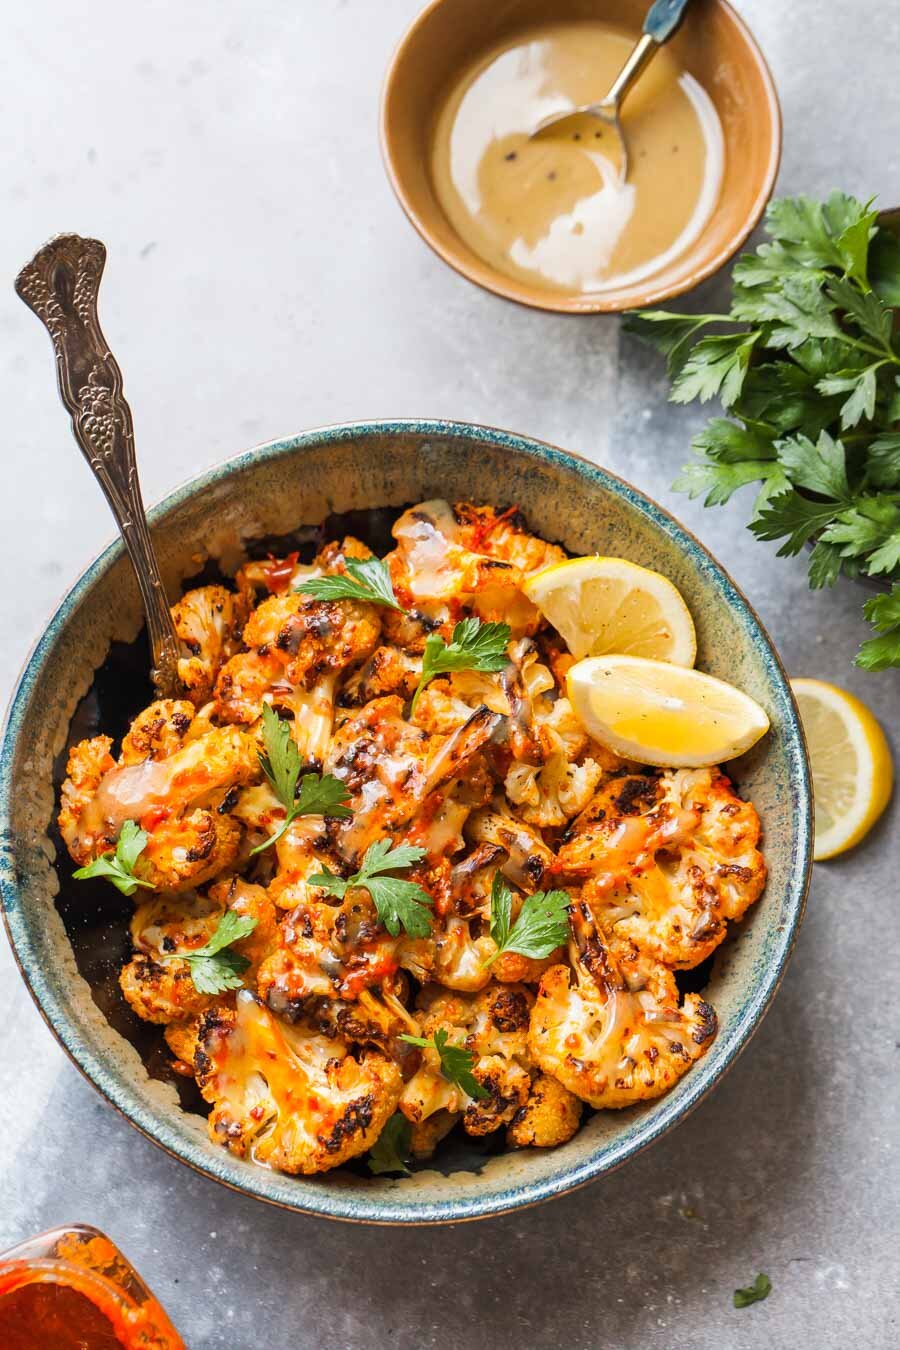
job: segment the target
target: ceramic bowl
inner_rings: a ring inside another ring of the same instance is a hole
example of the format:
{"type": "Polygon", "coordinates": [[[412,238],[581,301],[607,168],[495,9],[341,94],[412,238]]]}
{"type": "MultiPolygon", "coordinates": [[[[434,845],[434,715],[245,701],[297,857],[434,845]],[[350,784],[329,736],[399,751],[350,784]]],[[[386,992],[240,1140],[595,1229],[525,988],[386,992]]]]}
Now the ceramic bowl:
{"type": "Polygon", "coordinates": [[[411,421],[351,424],[306,433],[247,452],[177,490],[150,514],[168,593],[206,557],[233,571],[247,541],[321,523],[329,513],[377,507],[395,508],[434,496],[521,505],[535,531],[575,552],[619,554],[663,572],[681,589],[697,623],[700,667],[734,681],[766,707],[772,731],[734,770],[739,789],[753,799],[764,824],[769,880],[764,896],[717,954],[709,977],[708,996],[718,1010],[720,1030],[708,1053],[667,1095],[642,1107],[594,1114],[571,1142],[555,1150],[483,1154],[466,1145],[409,1178],[391,1179],[343,1169],[314,1179],[293,1178],[244,1163],[207,1139],[205,1118],[181,1107],[174,1082],[161,1077],[160,1029],[126,1022],[115,976],[128,951],[128,902],[99,882],[99,910],[80,914],[81,892],[64,904],[67,861],[56,858],[50,837],[65,749],[105,707],[115,706],[121,725],[149,699],[143,668],[138,685],[94,673],[124,652],[142,624],[137,586],[119,542],[108,548],[71,588],[30,656],[10,707],[0,758],[0,886],[9,936],[25,979],[51,1029],[94,1086],[145,1135],[197,1170],[247,1194],[293,1209],[342,1219],[388,1223],[457,1221],[498,1213],[559,1195],[611,1170],[660,1137],[694,1107],[722,1076],[755,1030],[781,978],[802,915],[811,855],[811,808],[807,760],[795,705],[775,650],[746,600],[704,548],[662,509],[600,467],[518,435],[465,424],[411,421]]]}
{"type": "Polygon", "coordinates": [[[481,0],[432,0],[402,38],[386,76],[381,105],[381,145],[387,172],[400,203],[415,228],[440,257],[467,278],[497,294],[536,308],[575,313],[620,311],[658,303],[685,292],[716,271],[741,247],[759,220],[773,189],[781,153],[781,117],[774,83],[762,55],[744,22],[725,0],[696,0],[669,46],[677,61],[706,89],[716,107],[725,137],[725,167],[719,202],[709,222],[687,250],[655,274],[627,286],[592,295],[567,295],[511,278],[482,260],[457,234],[436,198],[429,171],[431,139],[436,113],[461,72],[497,41],[550,20],[601,18],[638,36],[650,0],[511,0],[494,6],[481,0]]]}

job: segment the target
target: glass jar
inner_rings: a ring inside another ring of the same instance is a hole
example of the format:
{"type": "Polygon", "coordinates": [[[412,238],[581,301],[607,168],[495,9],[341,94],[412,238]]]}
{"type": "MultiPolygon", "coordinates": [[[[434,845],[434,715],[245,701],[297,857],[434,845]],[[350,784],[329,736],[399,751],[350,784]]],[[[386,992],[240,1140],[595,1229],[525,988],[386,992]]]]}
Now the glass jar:
{"type": "Polygon", "coordinates": [[[137,1350],[187,1350],[161,1306],[127,1259],[104,1234],[87,1225],[75,1225],[41,1234],[0,1255],[0,1346],[5,1350],[137,1350]]]}

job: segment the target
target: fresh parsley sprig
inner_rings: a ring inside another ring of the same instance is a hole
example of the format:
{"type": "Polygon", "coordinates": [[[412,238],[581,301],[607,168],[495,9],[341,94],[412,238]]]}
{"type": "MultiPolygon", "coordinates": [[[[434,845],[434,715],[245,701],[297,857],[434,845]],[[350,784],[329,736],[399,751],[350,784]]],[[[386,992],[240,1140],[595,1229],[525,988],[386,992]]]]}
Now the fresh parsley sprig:
{"type": "Polygon", "coordinates": [[[503,669],[508,662],[506,650],[511,634],[510,626],[504,623],[483,622],[476,617],[469,617],[455,624],[450,644],[434,633],[427,638],[423,654],[422,672],[412,700],[410,714],[414,713],[419,697],[429,682],[438,675],[465,670],[474,670],[482,672],[496,672],[503,669]]]}
{"type": "Polygon", "coordinates": [[[346,558],[344,562],[346,573],[307,579],[294,586],[295,593],[302,593],[321,600],[340,600],[347,599],[366,602],[394,609],[402,613],[407,612],[396,600],[387,564],[382,560],[373,557],[365,560],[346,558]]]}
{"type": "Polygon", "coordinates": [[[483,965],[488,968],[503,952],[515,953],[534,959],[544,959],[565,942],[569,932],[568,916],[571,897],[565,890],[535,892],[524,900],[516,921],[512,923],[512,893],[498,871],[493,878],[491,896],[490,935],[497,945],[497,950],[483,965]]]}
{"type": "Polygon", "coordinates": [[[666,355],[675,403],[718,397],[730,417],[713,419],[692,443],[696,455],[674,485],[709,506],[724,504],[741,486],[758,485],[749,525],[757,538],[781,541],[780,554],[793,554],[810,545],[809,578],[812,588],[832,586],[840,575],[867,575],[893,584],[894,591],[866,604],[865,613],[878,635],[862,645],[856,663],[871,671],[900,665],[900,621],[896,618],[900,580],[900,347],[894,334],[900,302],[900,240],[880,222],[872,204],[836,192],[823,204],[801,196],[772,202],[765,219],[772,239],[734,265],[731,310],[722,314],[683,315],[658,310],[630,316],[626,328],[666,355]],[[704,335],[709,325],[728,325],[732,332],[704,335]]]}
{"type": "Polygon", "coordinates": [[[772,1287],[769,1277],[763,1273],[759,1273],[751,1286],[735,1289],[733,1296],[733,1307],[738,1308],[743,1308],[759,1301],[766,1299],[770,1294],[772,1287]]]}
{"type": "Polygon", "coordinates": [[[375,1143],[369,1151],[367,1160],[370,1171],[375,1175],[397,1172],[410,1175],[410,1169],[407,1164],[411,1149],[411,1123],[402,1113],[398,1112],[388,1119],[375,1143]]]}
{"type": "Polygon", "coordinates": [[[444,1028],[438,1028],[431,1039],[404,1034],[399,1039],[422,1048],[431,1048],[438,1054],[442,1075],[472,1099],[486,1099],[490,1094],[474,1076],[474,1054],[463,1048],[448,1043],[449,1032],[444,1028]]]}
{"type": "Polygon", "coordinates": [[[342,818],[350,817],[353,812],[344,804],[350,795],[345,784],[335,777],[311,772],[301,775],[301,759],[287,722],[279,716],[269,704],[263,704],[263,738],[266,749],[259,756],[260,765],[268,781],[286,812],[285,820],[274,834],[252,850],[251,854],[259,853],[276,842],[298,817],[308,815],[325,815],[342,818]]]}
{"type": "Polygon", "coordinates": [[[420,847],[405,845],[394,847],[390,839],[382,839],[372,844],[366,851],[359,871],[347,879],[340,878],[326,869],[309,877],[307,884],[320,887],[341,899],[350,888],[360,887],[368,890],[380,920],[391,936],[398,937],[401,926],[413,937],[427,937],[431,931],[431,896],[415,883],[387,874],[405,870],[425,857],[425,850],[420,847]]]}
{"type": "Polygon", "coordinates": [[[148,835],[134,820],[126,820],[123,824],[115,847],[74,872],[73,877],[78,880],[105,876],[124,896],[131,896],[138,888],[155,889],[154,884],[134,875],[134,865],[146,846],[148,835]]]}
{"type": "Polygon", "coordinates": [[[188,963],[193,984],[198,992],[212,995],[242,987],[242,976],[251,963],[246,957],[230,949],[232,944],[248,936],[257,927],[258,919],[226,909],[213,934],[206,944],[194,950],[164,954],[161,959],[179,959],[188,963]]]}

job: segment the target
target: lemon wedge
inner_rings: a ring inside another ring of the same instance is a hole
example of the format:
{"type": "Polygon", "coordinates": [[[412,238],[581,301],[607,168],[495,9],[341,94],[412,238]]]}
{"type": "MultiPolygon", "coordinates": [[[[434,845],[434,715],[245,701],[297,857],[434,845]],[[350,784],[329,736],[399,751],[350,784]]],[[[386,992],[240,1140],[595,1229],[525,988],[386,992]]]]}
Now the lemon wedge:
{"type": "Polygon", "coordinates": [[[591,736],[620,756],[649,765],[665,767],[703,767],[727,761],[746,751],[768,731],[769,720],[763,709],[750,697],[730,685],[711,676],[665,662],[624,655],[585,658],[569,669],[566,689],[575,712],[591,736]]]}
{"type": "Polygon", "coordinates": [[[693,666],[696,654],[696,635],[690,612],[678,589],[662,574],[617,557],[587,556],[552,565],[529,578],[522,587],[526,595],[562,636],[572,654],[578,659],[614,652],[666,661],[682,666],[693,666]]]}
{"type": "Polygon", "coordinates": [[[815,804],[815,839],[814,858],[818,861],[838,855],[860,842],[884,811],[890,797],[893,783],[893,768],[890,750],[882,729],[869,709],[855,696],[831,684],[810,678],[800,678],[791,681],[806,736],[814,784],[815,804]]]}

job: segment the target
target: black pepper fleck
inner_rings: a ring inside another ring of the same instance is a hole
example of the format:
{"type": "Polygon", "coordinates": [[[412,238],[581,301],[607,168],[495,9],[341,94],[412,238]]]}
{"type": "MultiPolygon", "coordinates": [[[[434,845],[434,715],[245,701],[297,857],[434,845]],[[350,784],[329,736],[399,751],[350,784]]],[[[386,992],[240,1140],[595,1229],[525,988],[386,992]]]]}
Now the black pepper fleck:
{"type": "Polygon", "coordinates": [[[513,151],[509,151],[504,157],[506,161],[513,161],[517,159],[517,152],[513,151]]]}

